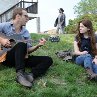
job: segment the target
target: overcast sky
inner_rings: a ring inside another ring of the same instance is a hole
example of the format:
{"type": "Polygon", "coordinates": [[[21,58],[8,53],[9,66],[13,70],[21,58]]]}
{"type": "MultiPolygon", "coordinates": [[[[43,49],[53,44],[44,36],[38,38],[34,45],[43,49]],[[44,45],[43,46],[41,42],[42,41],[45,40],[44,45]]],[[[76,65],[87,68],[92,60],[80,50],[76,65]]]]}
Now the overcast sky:
{"type": "MultiPolygon", "coordinates": [[[[55,28],[53,27],[54,23],[54,22],[59,13],[58,9],[61,8],[65,9],[64,10],[65,15],[66,13],[66,26],[68,24],[68,20],[70,19],[74,19],[76,16],[74,13],[74,9],[73,9],[75,5],[79,2],[81,1],[79,0],[38,0],[38,15],[40,18],[40,28],[41,32],[49,30],[55,28]]],[[[36,19],[32,20],[27,23],[27,29],[31,32],[36,32],[36,19]]]]}

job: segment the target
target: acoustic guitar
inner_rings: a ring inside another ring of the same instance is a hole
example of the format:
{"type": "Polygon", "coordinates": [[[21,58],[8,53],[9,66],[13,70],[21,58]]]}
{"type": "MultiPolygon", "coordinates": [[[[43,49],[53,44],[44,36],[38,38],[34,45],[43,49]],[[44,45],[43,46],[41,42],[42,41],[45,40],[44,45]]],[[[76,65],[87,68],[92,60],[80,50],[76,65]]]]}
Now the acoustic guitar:
{"type": "Polygon", "coordinates": [[[0,45],[0,63],[6,60],[6,56],[7,52],[11,50],[18,42],[30,43],[35,42],[39,42],[39,40],[33,40],[31,39],[25,40],[24,37],[23,37],[18,34],[14,34],[9,36],[5,36],[5,34],[1,33],[0,32],[0,37],[2,37],[8,39],[9,39],[10,43],[11,43],[11,47],[9,48],[3,47],[5,46],[0,45]]]}

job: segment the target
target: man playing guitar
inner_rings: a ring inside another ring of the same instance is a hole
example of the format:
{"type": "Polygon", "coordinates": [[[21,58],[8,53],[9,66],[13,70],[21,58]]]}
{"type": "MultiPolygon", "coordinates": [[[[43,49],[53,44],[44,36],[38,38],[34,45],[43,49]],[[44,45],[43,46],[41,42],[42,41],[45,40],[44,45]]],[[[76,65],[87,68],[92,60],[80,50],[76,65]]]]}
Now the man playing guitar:
{"type": "MultiPolygon", "coordinates": [[[[28,58],[25,58],[26,55],[31,53],[36,50],[40,47],[44,45],[46,42],[46,40],[45,39],[41,39],[37,45],[36,46],[32,46],[31,43],[18,42],[11,50],[7,51],[6,58],[6,60],[1,63],[7,66],[15,66],[16,72],[16,81],[22,85],[27,87],[31,87],[32,85],[33,79],[38,77],[44,74],[45,74],[45,73],[50,66],[51,66],[53,62],[51,57],[47,56],[28,56],[28,58]],[[25,67],[29,67],[31,68],[31,72],[29,73],[25,72],[25,67]]],[[[27,29],[24,27],[29,19],[28,14],[27,16],[27,11],[25,9],[21,8],[16,8],[15,10],[14,8],[13,15],[12,19],[14,19],[10,22],[0,23],[0,33],[4,33],[7,36],[14,35],[12,34],[17,34],[21,36],[26,40],[31,39],[30,35],[27,29]]],[[[12,47],[11,46],[11,41],[10,43],[9,39],[5,38],[1,36],[0,37],[0,43],[3,47],[8,48],[12,47]]]]}

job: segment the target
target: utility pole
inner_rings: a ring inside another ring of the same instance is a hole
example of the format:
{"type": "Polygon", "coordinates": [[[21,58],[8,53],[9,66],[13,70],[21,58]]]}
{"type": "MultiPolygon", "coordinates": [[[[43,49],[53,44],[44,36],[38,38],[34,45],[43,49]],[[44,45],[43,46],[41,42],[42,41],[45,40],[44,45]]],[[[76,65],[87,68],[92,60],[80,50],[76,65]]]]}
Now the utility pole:
{"type": "Polygon", "coordinates": [[[37,32],[38,33],[40,33],[40,17],[37,17],[36,20],[37,32]]]}

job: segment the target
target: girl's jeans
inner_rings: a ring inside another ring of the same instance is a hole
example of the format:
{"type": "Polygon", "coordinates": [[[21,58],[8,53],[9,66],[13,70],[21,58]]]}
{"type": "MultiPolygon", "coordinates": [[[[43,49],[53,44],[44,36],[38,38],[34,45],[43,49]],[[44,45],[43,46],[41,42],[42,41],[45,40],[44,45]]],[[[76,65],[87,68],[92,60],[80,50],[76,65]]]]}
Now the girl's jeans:
{"type": "Polygon", "coordinates": [[[85,55],[81,55],[77,57],[76,58],[75,63],[79,65],[83,65],[85,69],[86,68],[89,68],[93,70],[93,72],[97,74],[97,65],[93,63],[92,62],[93,59],[91,55],[89,54],[83,54],[85,55]]]}

